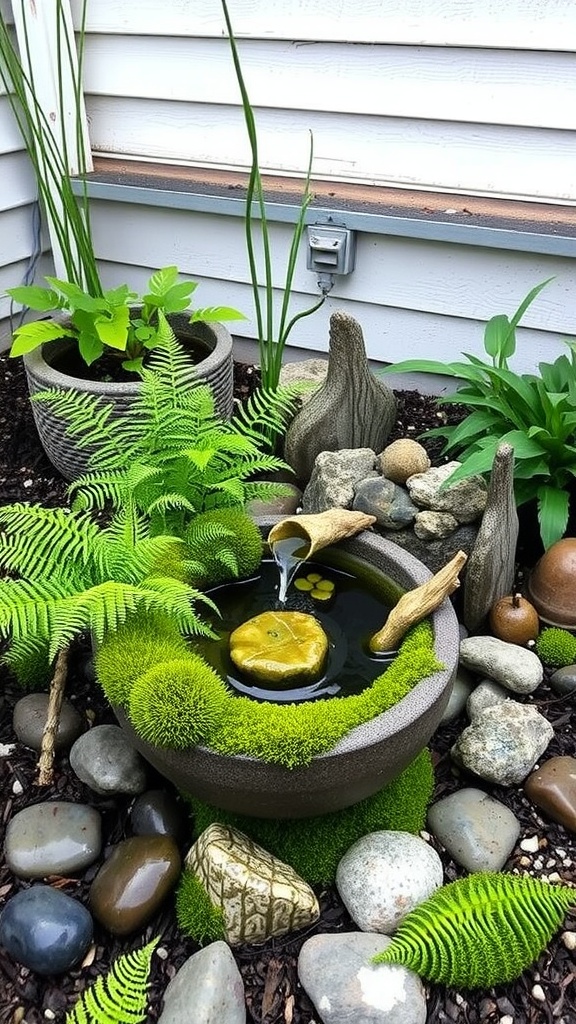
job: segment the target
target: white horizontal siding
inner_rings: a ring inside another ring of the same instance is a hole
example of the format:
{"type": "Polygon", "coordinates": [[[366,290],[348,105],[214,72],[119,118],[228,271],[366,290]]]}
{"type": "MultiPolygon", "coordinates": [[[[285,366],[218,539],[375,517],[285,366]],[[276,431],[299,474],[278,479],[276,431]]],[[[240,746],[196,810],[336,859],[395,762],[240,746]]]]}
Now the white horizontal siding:
{"type": "MultiPolygon", "coordinates": [[[[256,112],[260,136],[259,150],[261,167],[273,173],[301,174],[308,162],[309,130],[314,134],[314,173],[321,178],[481,194],[503,194],[513,197],[533,196],[543,200],[576,201],[576,133],[546,129],[516,128],[512,133],[508,127],[354,115],[267,109],[256,112]]],[[[206,166],[245,168],[250,160],[244,123],[237,108],[158,101],[88,97],[87,102],[93,145],[99,153],[206,166]]]]}
{"type": "MultiPolygon", "coordinates": [[[[576,15],[573,0],[385,0],[364,0],[361,4],[350,0],[233,0],[229,4],[235,35],[257,38],[389,43],[414,45],[527,48],[576,51],[576,15]]],[[[88,6],[88,26],[90,31],[108,33],[219,37],[225,33],[225,27],[220,4],[215,0],[210,3],[193,0],[126,0],[96,0],[88,6]]],[[[73,0],[77,17],[81,0],[73,0]]]]}
{"type": "MultiPolygon", "coordinates": [[[[301,111],[318,111],[379,116],[569,129],[576,129],[576,58],[573,54],[500,50],[473,51],[465,49],[311,43],[243,40],[240,45],[243,70],[252,104],[256,107],[283,108],[287,103],[301,111]],[[328,86],[319,90],[320,81],[328,86]]],[[[239,93],[226,39],[176,38],[96,35],[88,38],[85,59],[85,88],[90,94],[208,104],[237,105],[239,93]],[[161,74],[151,76],[150,67],[162,69],[161,74]]]]}
{"type": "MultiPolygon", "coordinates": [[[[454,360],[462,350],[482,353],[482,322],[497,313],[512,313],[531,287],[548,277],[556,277],[525,316],[516,365],[520,370],[533,370],[539,360],[552,358],[564,349],[563,338],[570,336],[576,322],[576,294],[573,287],[573,263],[566,259],[362,234],[358,238],[356,269],[348,278],[338,279],[326,305],[319,313],[295,326],[291,344],[326,351],[329,312],[341,307],[358,317],[364,328],[370,357],[384,362],[433,354],[437,359],[454,360]]],[[[141,290],[153,268],[174,263],[187,275],[201,282],[195,297],[199,305],[230,304],[242,309],[251,319],[231,325],[235,334],[245,337],[255,337],[252,301],[245,253],[242,221],[236,219],[98,201],[94,205],[93,225],[96,248],[103,261],[104,278],[110,285],[125,282],[141,290]]],[[[272,248],[275,283],[280,290],[292,231],[287,225],[272,226],[272,248]]],[[[302,251],[295,276],[295,311],[307,307],[318,294],[315,275],[307,271],[302,251]]]]}
{"type": "MultiPolygon", "coordinates": [[[[22,284],[29,267],[29,259],[23,259],[5,266],[0,266],[0,352],[9,347],[11,343],[11,336],[10,313],[12,304],[12,315],[16,327],[20,321],[19,315],[21,307],[15,303],[11,304],[11,298],[5,294],[7,288],[22,284]]],[[[40,258],[36,270],[35,282],[39,284],[44,284],[44,274],[54,275],[54,269],[50,253],[44,253],[40,258]]]]}

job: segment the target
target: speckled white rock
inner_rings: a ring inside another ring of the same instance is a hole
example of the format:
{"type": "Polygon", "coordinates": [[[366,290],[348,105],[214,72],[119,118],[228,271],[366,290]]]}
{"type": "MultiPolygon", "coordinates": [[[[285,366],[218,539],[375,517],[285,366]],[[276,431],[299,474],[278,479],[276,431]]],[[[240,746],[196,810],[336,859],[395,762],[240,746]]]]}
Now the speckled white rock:
{"type": "Polygon", "coordinates": [[[501,785],[514,785],[523,781],[548,746],[554,734],[552,726],[534,707],[510,699],[504,703],[490,706],[476,716],[460,736],[450,752],[457,763],[486,780],[501,785]]]}
{"type": "Polygon", "coordinates": [[[428,510],[451,513],[461,523],[471,523],[482,515],[487,502],[487,484],[481,476],[474,476],[460,481],[453,485],[442,486],[460,465],[456,460],[441,466],[432,468],[423,473],[416,474],[408,478],[406,485],[413,502],[420,507],[428,510]]]}
{"type": "Polygon", "coordinates": [[[509,690],[521,694],[531,694],[540,684],[543,678],[543,665],[535,653],[517,645],[508,643],[492,636],[472,636],[460,641],[460,661],[463,666],[500,683],[509,690]]]}
{"type": "Polygon", "coordinates": [[[341,897],[351,916],[361,930],[392,934],[406,914],[430,896],[443,882],[442,864],[438,855],[424,840],[409,833],[393,831],[381,831],[365,835],[349,849],[339,863],[336,874],[336,884],[341,897]]]}
{"type": "Polygon", "coordinates": [[[425,994],[422,983],[417,975],[402,966],[371,963],[372,956],[386,948],[392,940],[385,935],[361,932],[342,934],[322,934],[311,937],[303,944],[298,961],[299,981],[315,1005],[319,1018],[326,1024],[425,1024],[427,1014],[425,994]]]}
{"type": "Polygon", "coordinates": [[[470,693],[466,705],[466,710],[470,721],[488,707],[503,703],[511,698],[510,691],[500,684],[487,679],[479,683],[477,687],[470,693]]]}
{"type": "Polygon", "coordinates": [[[241,976],[230,949],[225,942],[217,941],[189,957],[170,982],[164,994],[163,1010],[157,1024],[189,1024],[193,1020],[195,1024],[246,1024],[246,1011],[244,989],[241,976]]]}

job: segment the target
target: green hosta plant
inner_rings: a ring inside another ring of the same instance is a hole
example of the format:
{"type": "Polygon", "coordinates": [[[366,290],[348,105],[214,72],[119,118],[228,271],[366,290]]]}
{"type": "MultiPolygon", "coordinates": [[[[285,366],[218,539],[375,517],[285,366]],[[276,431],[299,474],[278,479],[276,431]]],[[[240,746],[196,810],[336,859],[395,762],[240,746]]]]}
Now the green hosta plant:
{"type": "MultiPolygon", "coordinates": [[[[32,351],[46,342],[65,337],[76,341],[80,355],[88,366],[108,352],[121,357],[124,370],[141,372],[144,355],[159,344],[159,312],[168,315],[190,310],[190,297],[198,285],[193,281],[179,281],[177,267],[169,266],[156,271],[149,280],[146,293],[140,297],[125,284],[95,296],[76,284],[50,277],[45,278],[51,287],[21,286],[7,290],[13,299],[27,307],[43,313],[56,311],[64,316],[57,319],[40,320],[24,324],[15,331],[10,355],[19,356],[32,351]]],[[[211,322],[244,318],[243,314],[231,308],[219,306],[190,311],[190,322],[200,321],[211,322]]]]}
{"type": "Polygon", "coordinates": [[[147,1017],[149,978],[152,954],[159,940],[155,939],[143,948],[120,956],[112,965],[106,975],[99,977],[93,985],[88,988],[66,1017],[65,1024],[136,1024],[146,1021],[147,1017]]]}
{"type": "Polygon", "coordinates": [[[489,471],[499,444],[505,441],[513,445],[515,456],[514,482],[517,505],[536,500],[542,540],[545,549],[565,534],[569,513],[569,484],[576,475],[576,343],[568,342],[569,354],[560,355],[553,363],[540,362],[538,375],[513,373],[507,362],[516,349],[515,331],[524,313],[548,281],[533,288],[511,319],[504,315],[493,317],[485,327],[484,348],[490,362],[465,353],[466,362],[443,363],[433,360],[408,360],[387,367],[384,373],[411,371],[449,375],[464,381],[455,393],[438,399],[439,404],[459,403],[469,407],[471,413],[457,426],[442,426],[426,432],[426,436],[443,436],[447,439],[444,451],[458,456],[461,465],[446,482],[451,485],[468,476],[489,471]]]}
{"type": "MultiPolygon", "coordinates": [[[[287,467],[281,459],[268,453],[265,431],[275,437],[284,430],[287,416],[295,409],[295,391],[291,389],[258,393],[227,422],[217,415],[212,391],[208,385],[200,384],[166,320],[160,312],[159,346],[151,355],[149,367],[143,369],[140,393],[122,418],[113,418],[111,405],[103,398],[71,391],[52,390],[34,395],[34,400],[49,403],[54,413],[67,422],[67,431],[79,447],[95,449],[90,459],[91,472],[75,482],[71,489],[77,507],[101,509],[110,503],[118,509],[135,506],[148,522],[152,534],[170,534],[183,538],[196,514],[219,507],[242,507],[250,498],[267,498],[278,493],[279,485],[254,478],[287,467]]],[[[224,525],[219,528],[223,539],[229,535],[224,525]]]]}
{"type": "Polygon", "coordinates": [[[442,887],[405,917],[388,947],[374,958],[375,963],[401,964],[432,981],[463,988],[485,988],[515,979],[538,957],[562,922],[566,913],[575,902],[575,890],[549,884],[533,878],[486,872],[475,874],[442,887]]]}

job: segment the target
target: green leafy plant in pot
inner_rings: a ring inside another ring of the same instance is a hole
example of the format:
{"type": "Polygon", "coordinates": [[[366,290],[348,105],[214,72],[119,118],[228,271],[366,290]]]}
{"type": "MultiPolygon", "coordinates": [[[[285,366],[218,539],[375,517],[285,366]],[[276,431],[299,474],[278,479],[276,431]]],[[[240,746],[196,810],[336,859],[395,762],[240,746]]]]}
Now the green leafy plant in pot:
{"type": "Polygon", "coordinates": [[[446,482],[447,486],[475,474],[489,472],[498,446],[505,441],[513,446],[515,457],[514,482],[517,506],[532,502],[536,504],[542,542],[546,549],[565,534],[569,515],[569,487],[576,474],[576,342],[568,342],[569,354],[560,355],[553,363],[541,362],[538,366],[539,374],[517,374],[508,366],[516,348],[516,328],[525,312],[549,281],[545,281],[531,290],[510,319],[505,315],[495,316],[487,323],[484,334],[484,348],[489,361],[465,353],[466,362],[443,363],[435,360],[412,359],[389,365],[383,373],[416,372],[440,374],[457,378],[463,382],[454,393],[438,398],[439,405],[459,403],[470,408],[470,412],[458,426],[438,426],[423,436],[442,436],[447,439],[443,452],[457,455],[462,464],[446,482]]]}

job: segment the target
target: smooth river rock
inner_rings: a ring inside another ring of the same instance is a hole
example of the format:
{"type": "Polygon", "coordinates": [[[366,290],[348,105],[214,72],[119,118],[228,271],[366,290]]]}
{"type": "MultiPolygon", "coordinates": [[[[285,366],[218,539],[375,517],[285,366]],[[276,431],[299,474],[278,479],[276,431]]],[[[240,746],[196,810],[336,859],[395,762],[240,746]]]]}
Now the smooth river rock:
{"type": "Polygon", "coordinates": [[[7,864],[11,871],[20,878],[41,878],[53,875],[69,875],[81,871],[96,860],[101,850],[101,818],[98,811],[89,806],[61,801],[54,801],[32,805],[18,812],[8,824],[5,841],[5,856],[7,864]]]}
{"type": "Polygon", "coordinates": [[[257,943],[275,936],[281,936],[317,922],[319,915],[319,904],[313,891],[291,867],[269,853],[235,828],[214,823],[205,830],[191,848],[185,859],[186,868],[200,879],[209,895],[212,904],[221,909],[224,917],[225,937],[232,946],[246,942],[257,943]]]}
{"type": "Polygon", "coordinates": [[[524,785],[524,791],[527,797],[550,817],[572,832],[576,832],[576,758],[568,756],[558,756],[548,760],[529,776],[524,785]]]}
{"type": "Polygon", "coordinates": [[[246,1024],[246,1004],[242,978],[230,949],[224,941],[216,941],[188,958],[170,982],[164,994],[163,1010],[157,1024],[191,1024],[192,1019],[191,1010],[193,1006],[193,1024],[246,1024]]]}
{"type": "Polygon", "coordinates": [[[146,789],[146,764],[140,755],[131,745],[120,727],[113,725],[102,725],[94,727],[76,740],[70,752],[70,764],[77,777],[95,792],[103,795],[124,794],[138,795],[146,789]]]}
{"type": "Polygon", "coordinates": [[[422,981],[416,974],[402,966],[371,963],[372,957],[386,948],[392,940],[386,935],[360,932],[341,934],[321,934],[310,937],[303,945],[298,960],[298,974],[300,982],[314,1004],[320,1019],[326,1024],[425,1024],[427,1016],[426,999],[422,981]]]}
{"type": "Polygon", "coordinates": [[[550,677],[550,685],[556,694],[563,696],[568,696],[576,693],[576,665],[569,665],[557,669],[550,677]]]}
{"type": "Polygon", "coordinates": [[[406,914],[430,896],[443,883],[443,870],[441,861],[436,851],[422,839],[407,832],[391,831],[380,831],[365,835],[350,847],[338,864],[336,875],[336,885],[342,899],[352,918],[362,931],[392,934],[406,914]]]}
{"type": "Polygon", "coordinates": [[[428,814],[428,827],[435,837],[440,841],[456,862],[470,872],[487,871],[501,871],[514,848],[520,833],[520,823],[511,810],[479,789],[470,787],[458,791],[440,800],[430,807],[428,814]]]}
{"type": "Polygon", "coordinates": [[[142,927],[154,915],[178,880],[181,864],[178,848],[174,840],[168,836],[137,836],[123,841],[116,846],[94,879],[90,891],[90,904],[93,914],[106,929],[117,935],[127,935],[142,927]]]}
{"type": "Polygon", "coordinates": [[[187,813],[183,805],[180,805],[172,794],[164,790],[147,790],[137,798],[130,812],[130,821],[134,835],[166,835],[171,836],[177,840],[182,836],[188,819],[187,813]]]}
{"type": "MultiPolygon", "coordinates": [[[[34,750],[40,751],[43,732],[46,723],[49,695],[45,693],[31,693],[21,698],[15,705],[13,715],[13,729],[19,741],[34,750]]],[[[83,731],[84,725],[82,717],[69,701],[63,700],[55,740],[55,748],[57,752],[68,749],[83,731]]]]}
{"type": "Polygon", "coordinates": [[[11,957],[31,970],[44,975],[59,974],[67,971],[83,959],[92,941],[93,925],[91,915],[81,903],[60,891],[44,885],[35,885],[18,893],[10,899],[0,915],[0,943],[11,957]]]}
{"type": "Polygon", "coordinates": [[[552,726],[534,707],[510,699],[504,703],[490,706],[476,716],[460,736],[450,751],[457,763],[488,781],[501,785],[514,785],[523,781],[548,746],[554,734],[552,726]]]}
{"type": "Polygon", "coordinates": [[[460,642],[460,662],[463,666],[497,682],[515,693],[526,694],[532,693],[540,684],[543,678],[543,665],[535,653],[517,645],[508,643],[492,636],[470,636],[460,642]]]}
{"type": "Polygon", "coordinates": [[[470,694],[466,704],[466,710],[470,721],[488,707],[503,703],[512,698],[510,691],[500,684],[488,679],[480,682],[470,694]]]}

